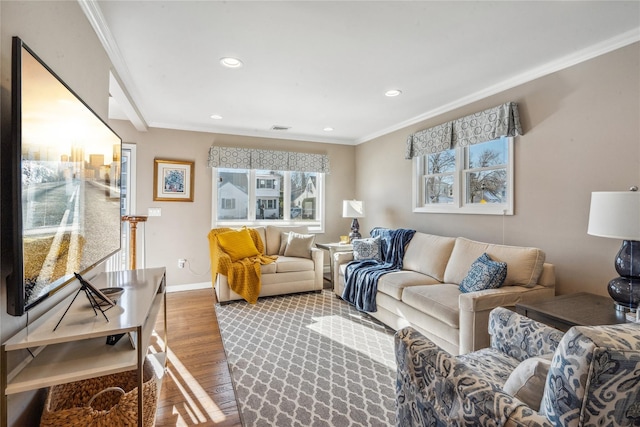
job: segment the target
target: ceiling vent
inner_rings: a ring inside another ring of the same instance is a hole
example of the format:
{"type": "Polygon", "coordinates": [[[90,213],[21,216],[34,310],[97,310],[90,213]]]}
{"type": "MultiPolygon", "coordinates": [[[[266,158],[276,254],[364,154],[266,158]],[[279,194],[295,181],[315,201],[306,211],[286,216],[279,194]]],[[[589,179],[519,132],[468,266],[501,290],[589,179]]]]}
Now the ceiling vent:
{"type": "Polygon", "coordinates": [[[287,126],[273,125],[271,128],[271,130],[276,131],[286,131],[290,129],[292,127],[287,126]]]}

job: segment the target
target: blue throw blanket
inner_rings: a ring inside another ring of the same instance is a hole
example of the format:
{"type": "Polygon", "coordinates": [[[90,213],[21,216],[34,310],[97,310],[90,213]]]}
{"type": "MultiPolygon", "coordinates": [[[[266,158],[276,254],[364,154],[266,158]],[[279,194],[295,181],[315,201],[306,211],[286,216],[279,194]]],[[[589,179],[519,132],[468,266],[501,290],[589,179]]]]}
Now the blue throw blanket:
{"type": "Polygon", "coordinates": [[[415,234],[415,230],[403,229],[392,230],[376,227],[370,233],[373,238],[380,236],[382,261],[370,260],[353,261],[346,265],[345,276],[345,286],[342,298],[356,307],[359,311],[373,312],[377,311],[376,301],[377,283],[379,278],[384,274],[402,269],[402,263],[406,246],[415,234]]]}

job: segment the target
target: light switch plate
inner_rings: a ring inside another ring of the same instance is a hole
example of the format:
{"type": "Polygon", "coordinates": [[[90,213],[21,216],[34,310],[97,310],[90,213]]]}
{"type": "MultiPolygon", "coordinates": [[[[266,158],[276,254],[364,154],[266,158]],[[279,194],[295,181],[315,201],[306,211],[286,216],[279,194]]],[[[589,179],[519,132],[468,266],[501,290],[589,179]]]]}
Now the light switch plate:
{"type": "Polygon", "coordinates": [[[161,208],[159,207],[152,207],[148,208],[148,216],[161,216],[161,208]]]}

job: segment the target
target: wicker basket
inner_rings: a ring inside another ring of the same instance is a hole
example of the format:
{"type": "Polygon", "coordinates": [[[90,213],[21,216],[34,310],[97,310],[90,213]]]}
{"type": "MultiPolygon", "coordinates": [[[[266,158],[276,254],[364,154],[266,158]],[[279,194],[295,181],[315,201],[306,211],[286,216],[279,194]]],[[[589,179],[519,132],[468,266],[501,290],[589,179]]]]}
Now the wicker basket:
{"type": "MultiPolygon", "coordinates": [[[[41,419],[40,426],[52,427],[57,426],[88,427],[135,426],[138,422],[138,405],[137,370],[123,372],[50,387],[41,419]]],[[[143,367],[143,426],[150,427],[154,426],[157,401],[158,379],[150,359],[146,358],[143,367]]]]}

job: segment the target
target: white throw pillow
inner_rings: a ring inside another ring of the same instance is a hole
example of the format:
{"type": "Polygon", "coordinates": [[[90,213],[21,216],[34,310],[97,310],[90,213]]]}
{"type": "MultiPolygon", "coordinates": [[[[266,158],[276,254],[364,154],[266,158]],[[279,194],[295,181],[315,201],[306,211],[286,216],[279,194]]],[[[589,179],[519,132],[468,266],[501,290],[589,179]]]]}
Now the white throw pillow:
{"type": "Polygon", "coordinates": [[[300,234],[293,232],[289,232],[287,243],[284,252],[284,256],[291,257],[307,258],[311,258],[311,248],[313,244],[315,236],[314,234],[306,235],[300,234]]]}
{"type": "Polygon", "coordinates": [[[278,255],[284,255],[285,250],[288,242],[289,232],[281,232],[280,239],[280,245],[278,253],[278,255]]]}
{"type": "Polygon", "coordinates": [[[546,356],[528,358],[519,364],[510,375],[502,389],[508,394],[519,399],[533,410],[539,411],[540,405],[542,399],[547,375],[550,367],[552,355],[546,356]]]}

